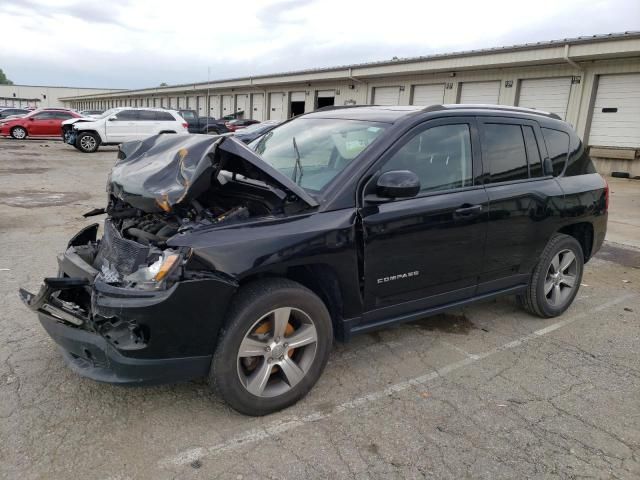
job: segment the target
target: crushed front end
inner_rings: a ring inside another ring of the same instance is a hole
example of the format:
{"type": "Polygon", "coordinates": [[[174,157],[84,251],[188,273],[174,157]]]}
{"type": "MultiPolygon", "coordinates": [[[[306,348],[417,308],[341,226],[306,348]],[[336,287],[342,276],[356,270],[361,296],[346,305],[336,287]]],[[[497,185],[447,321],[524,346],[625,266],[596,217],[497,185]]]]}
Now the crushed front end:
{"type": "Polygon", "coordinates": [[[60,347],[67,362],[74,371],[96,380],[124,384],[143,384],[182,381],[207,375],[218,334],[231,298],[238,286],[235,279],[205,261],[189,246],[175,241],[182,233],[202,229],[215,236],[215,229],[260,218],[286,215],[309,207],[314,201],[295,196],[296,185],[278,175],[243,145],[235,140],[196,135],[192,136],[163,135],[122,145],[108,183],[108,207],[90,212],[84,216],[106,214],[102,237],[98,239],[98,223],[88,226],[71,239],[65,252],[58,256],[58,277],[46,279],[37,295],[20,289],[20,296],[29,308],[37,312],[41,324],[60,347]]]}
{"type": "Polygon", "coordinates": [[[156,247],[139,244],[123,237],[107,218],[103,238],[96,240],[97,223],[83,230],[70,242],[66,251],[58,256],[59,276],[45,279],[40,291],[35,295],[20,289],[22,300],[38,314],[39,321],[60,347],[67,362],[74,371],[98,381],[126,384],[147,384],[180,381],[205,376],[208,372],[215,340],[230,298],[236,286],[232,280],[213,273],[188,269],[190,252],[170,249],[162,251],[156,247]]]}

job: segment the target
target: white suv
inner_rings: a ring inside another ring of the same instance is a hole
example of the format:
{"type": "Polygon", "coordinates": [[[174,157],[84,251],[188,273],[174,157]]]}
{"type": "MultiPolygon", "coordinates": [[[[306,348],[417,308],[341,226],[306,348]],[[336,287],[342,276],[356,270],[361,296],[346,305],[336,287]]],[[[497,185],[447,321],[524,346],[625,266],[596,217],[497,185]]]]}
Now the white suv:
{"type": "Polygon", "coordinates": [[[72,129],[68,135],[63,135],[66,142],[73,145],[81,151],[87,153],[95,152],[100,145],[114,145],[133,140],[141,140],[150,136],[164,133],[183,134],[188,134],[188,124],[177,111],[154,108],[130,108],[126,107],[109,110],[99,118],[92,121],[85,119],[73,123],[72,129]]]}

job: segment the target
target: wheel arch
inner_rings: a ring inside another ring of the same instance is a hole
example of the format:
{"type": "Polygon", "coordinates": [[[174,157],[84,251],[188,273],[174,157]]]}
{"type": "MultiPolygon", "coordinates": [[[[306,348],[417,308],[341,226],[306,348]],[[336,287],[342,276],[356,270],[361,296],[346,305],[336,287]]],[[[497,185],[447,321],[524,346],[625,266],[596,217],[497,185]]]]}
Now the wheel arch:
{"type": "Polygon", "coordinates": [[[83,134],[88,133],[96,135],[101,143],[102,143],[102,138],[99,132],[95,130],[91,129],[86,129],[88,130],[78,130],[78,137],[83,134]]]}
{"type": "Polygon", "coordinates": [[[589,222],[580,222],[564,226],[556,232],[568,235],[576,239],[582,248],[585,264],[590,259],[593,250],[594,234],[594,230],[593,225],[589,222]]]}
{"type": "Polygon", "coordinates": [[[339,277],[333,268],[326,264],[304,264],[306,265],[292,266],[278,271],[258,273],[245,277],[239,282],[240,287],[238,291],[242,290],[242,286],[259,279],[270,278],[286,278],[302,285],[310,290],[320,298],[327,308],[330,314],[334,330],[334,335],[341,340],[343,337],[342,319],[343,321],[343,298],[341,285],[339,277]]]}

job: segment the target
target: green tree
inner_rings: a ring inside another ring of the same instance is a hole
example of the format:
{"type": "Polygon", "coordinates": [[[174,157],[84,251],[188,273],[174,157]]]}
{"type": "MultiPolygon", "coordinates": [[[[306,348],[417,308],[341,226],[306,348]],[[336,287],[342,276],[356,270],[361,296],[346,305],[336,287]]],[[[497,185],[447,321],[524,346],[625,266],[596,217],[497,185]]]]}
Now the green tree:
{"type": "Polygon", "coordinates": [[[168,85],[168,84],[164,82],[163,82],[158,86],[163,87],[169,86],[168,85]]]}
{"type": "Polygon", "coordinates": [[[1,68],[0,71],[0,85],[13,85],[13,82],[7,78],[5,74],[1,68]]]}

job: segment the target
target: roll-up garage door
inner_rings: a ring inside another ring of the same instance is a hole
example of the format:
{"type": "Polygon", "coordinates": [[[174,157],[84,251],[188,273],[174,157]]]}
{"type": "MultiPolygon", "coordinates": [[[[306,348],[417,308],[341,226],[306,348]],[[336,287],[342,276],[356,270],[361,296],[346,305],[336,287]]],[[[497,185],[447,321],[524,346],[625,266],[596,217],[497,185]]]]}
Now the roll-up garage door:
{"type": "Polygon", "coordinates": [[[464,104],[498,104],[500,89],[500,81],[490,81],[486,82],[476,82],[462,83],[459,103],[464,104]]]}
{"type": "Polygon", "coordinates": [[[187,97],[187,103],[186,108],[193,110],[195,110],[197,107],[196,97],[194,96],[190,97],[187,97]]]}
{"type": "Polygon", "coordinates": [[[518,105],[522,107],[533,108],[539,110],[557,114],[564,120],[566,116],[567,109],[571,87],[571,77],[561,77],[557,78],[535,79],[521,80],[518,105]]]}
{"type": "Polygon", "coordinates": [[[400,87],[374,87],[373,104],[375,105],[399,105],[400,101],[400,87]]]}
{"type": "Polygon", "coordinates": [[[640,147],[640,74],[603,75],[599,78],[588,141],[589,145],[621,147],[640,147]]]}
{"type": "Polygon", "coordinates": [[[229,95],[223,95],[222,98],[222,115],[223,117],[231,114],[234,113],[233,104],[233,96],[229,95]]]}
{"type": "Polygon", "coordinates": [[[206,97],[204,96],[198,96],[197,99],[197,108],[198,116],[206,116],[206,97]]]}
{"type": "Polygon", "coordinates": [[[264,120],[264,96],[261,92],[256,94],[252,94],[252,111],[251,118],[255,120],[262,121],[264,120]]]}
{"type": "Polygon", "coordinates": [[[248,111],[248,105],[249,103],[248,94],[237,94],[236,97],[236,113],[242,118],[251,118],[251,117],[248,111]]]}
{"type": "Polygon", "coordinates": [[[213,95],[209,97],[209,116],[212,117],[216,118],[216,119],[220,117],[221,109],[221,100],[219,95],[213,95]]]}
{"type": "Polygon", "coordinates": [[[270,93],[270,98],[269,119],[276,120],[285,120],[284,103],[284,99],[285,97],[283,93],[279,92],[277,93],[270,93]]]}
{"type": "Polygon", "coordinates": [[[413,87],[413,92],[412,105],[427,106],[437,104],[442,104],[444,100],[444,84],[438,84],[434,85],[417,85],[413,87]]]}

